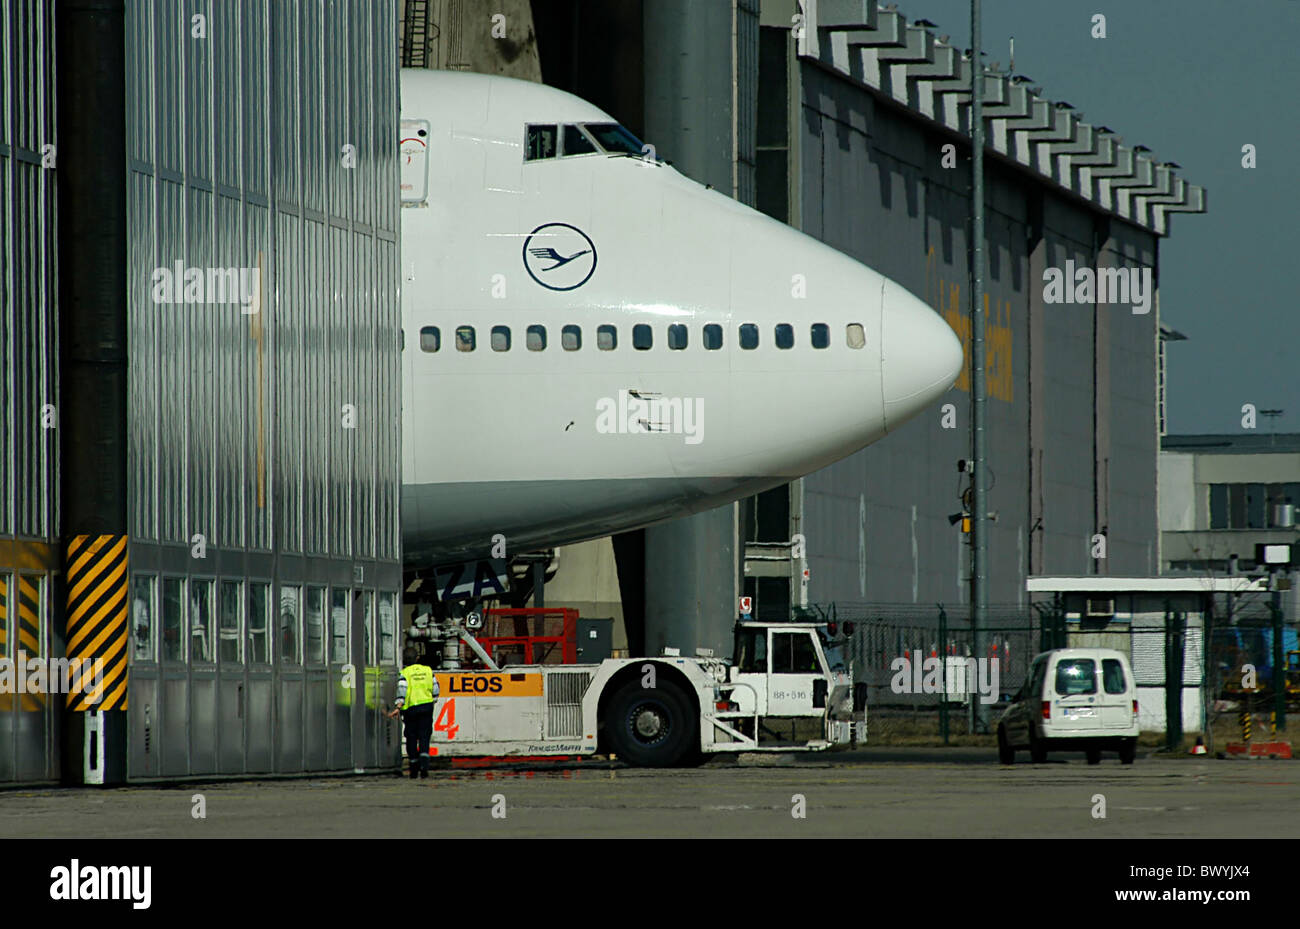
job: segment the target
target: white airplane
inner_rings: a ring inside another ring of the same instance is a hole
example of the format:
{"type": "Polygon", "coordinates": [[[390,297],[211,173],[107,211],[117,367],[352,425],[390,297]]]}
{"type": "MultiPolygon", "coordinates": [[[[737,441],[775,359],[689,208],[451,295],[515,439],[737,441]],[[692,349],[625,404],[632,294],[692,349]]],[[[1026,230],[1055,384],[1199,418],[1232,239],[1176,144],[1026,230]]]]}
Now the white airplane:
{"type": "Polygon", "coordinates": [[[679,174],[604,111],[568,93],[525,81],[470,73],[414,69],[402,71],[403,448],[402,527],[406,563],[424,566],[486,554],[500,533],[511,554],[598,537],[717,507],[814,471],[857,451],[934,403],[952,385],[962,366],[963,350],[954,332],[932,309],[901,286],[831,247],[679,174]]]}

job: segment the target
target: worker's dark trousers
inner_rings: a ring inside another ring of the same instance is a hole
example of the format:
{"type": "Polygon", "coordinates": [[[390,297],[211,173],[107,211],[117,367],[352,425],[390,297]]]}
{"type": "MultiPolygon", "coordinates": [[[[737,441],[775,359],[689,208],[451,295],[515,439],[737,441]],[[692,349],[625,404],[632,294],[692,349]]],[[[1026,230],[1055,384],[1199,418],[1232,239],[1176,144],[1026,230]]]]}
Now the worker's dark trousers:
{"type": "Polygon", "coordinates": [[[434,716],[434,703],[430,702],[403,711],[407,753],[410,760],[410,776],[414,777],[428,769],[428,754],[434,716]]]}

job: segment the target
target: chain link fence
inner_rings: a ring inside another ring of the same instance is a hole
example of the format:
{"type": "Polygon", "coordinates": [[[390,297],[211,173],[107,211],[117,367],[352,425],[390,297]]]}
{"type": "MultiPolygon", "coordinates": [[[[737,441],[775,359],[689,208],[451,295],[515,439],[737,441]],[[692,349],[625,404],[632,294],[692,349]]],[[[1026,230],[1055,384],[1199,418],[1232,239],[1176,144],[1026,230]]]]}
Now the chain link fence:
{"type": "Polygon", "coordinates": [[[1122,621],[1082,618],[1067,622],[1059,600],[1034,605],[991,605],[978,647],[971,626],[970,605],[909,606],[840,602],[811,606],[810,617],[836,624],[844,632],[852,624],[837,657],[867,693],[869,745],[982,744],[990,740],[998,717],[1025,681],[1033,657],[1043,651],[1067,646],[1113,648],[1129,656],[1139,697],[1139,720],[1146,742],[1177,750],[1202,736],[1209,751],[1223,751],[1229,742],[1242,741],[1244,723],[1249,720],[1252,739],[1262,741],[1283,724],[1287,713],[1300,712],[1300,651],[1295,622],[1281,623],[1280,652],[1290,710],[1277,717],[1278,704],[1273,682],[1275,610],[1265,601],[1245,605],[1227,619],[1222,607],[1203,616],[1171,609],[1122,621]]]}

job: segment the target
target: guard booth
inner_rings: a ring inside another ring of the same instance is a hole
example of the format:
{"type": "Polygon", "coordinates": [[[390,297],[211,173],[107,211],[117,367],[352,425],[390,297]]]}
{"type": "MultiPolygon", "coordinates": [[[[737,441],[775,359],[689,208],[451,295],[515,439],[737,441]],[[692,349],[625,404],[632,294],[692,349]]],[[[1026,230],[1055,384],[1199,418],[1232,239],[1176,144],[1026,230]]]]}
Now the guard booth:
{"type": "Polygon", "coordinates": [[[1205,733],[1218,691],[1216,657],[1208,642],[1223,640],[1213,630],[1223,631],[1229,623],[1269,600],[1268,579],[1243,576],[1199,577],[1029,576],[1025,586],[1039,606],[1064,621],[1066,646],[1112,648],[1128,654],[1137,687],[1140,727],[1145,732],[1165,732],[1170,746],[1181,741],[1183,733],[1205,733]]]}

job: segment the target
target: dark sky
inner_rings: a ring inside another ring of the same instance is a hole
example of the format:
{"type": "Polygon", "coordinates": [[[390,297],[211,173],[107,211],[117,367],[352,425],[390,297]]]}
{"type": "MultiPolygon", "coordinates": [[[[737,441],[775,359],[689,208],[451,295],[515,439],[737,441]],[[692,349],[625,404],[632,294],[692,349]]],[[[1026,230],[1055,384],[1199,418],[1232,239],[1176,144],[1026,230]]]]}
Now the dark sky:
{"type": "MultiPolygon", "coordinates": [[[[1071,102],[1087,122],[1112,128],[1127,146],[1146,145],[1158,162],[1177,161],[1183,179],[1207,189],[1207,214],[1174,214],[1160,246],[1160,319],[1190,340],[1169,344],[1168,429],[1172,433],[1241,431],[1241,405],[1286,409],[1275,430],[1300,432],[1300,308],[1295,304],[1300,263],[1300,2],[1296,0],[1131,0],[1081,3],[1076,0],[984,0],[982,22],[985,61],[1009,66],[1008,38],[1015,36],[1015,70],[1032,78],[1048,100],[1071,102]],[[1105,14],[1107,39],[1093,39],[1091,20],[1095,13],[1105,14]],[[1242,145],[1256,146],[1257,168],[1242,169],[1242,145]]],[[[910,20],[928,19],[959,48],[969,47],[969,0],[898,0],[898,10],[910,20]]]]}

